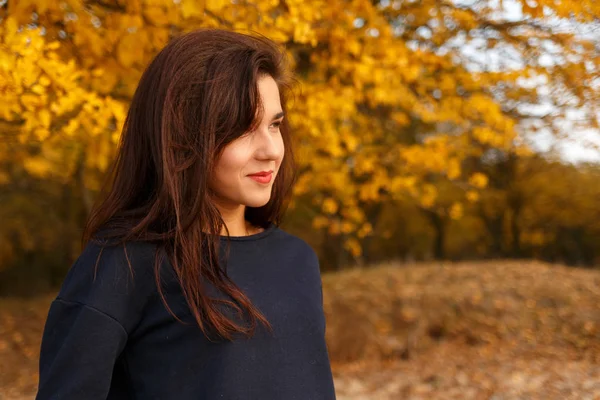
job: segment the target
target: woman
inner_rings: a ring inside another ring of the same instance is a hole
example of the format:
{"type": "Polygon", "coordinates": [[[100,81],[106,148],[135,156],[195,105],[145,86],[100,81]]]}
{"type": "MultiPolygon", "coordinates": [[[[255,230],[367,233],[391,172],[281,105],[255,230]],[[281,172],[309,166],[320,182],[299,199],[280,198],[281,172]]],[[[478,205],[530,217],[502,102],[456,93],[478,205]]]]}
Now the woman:
{"type": "Polygon", "coordinates": [[[203,29],[175,38],[156,56],[141,78],[127,116],[117,157],[111,173],[110,188],[91,214],[85,230],[83,251],[71,268],[50,310],[42,339],[38,399],[335,399],[334,388],[327,349],[318,259],[309,244],[278,227],[291,193],[295,173],[289,126],[284,118],[286,94],[293,80],[288,71],[284,52],[268,39],[215,29],[203,29]]]}

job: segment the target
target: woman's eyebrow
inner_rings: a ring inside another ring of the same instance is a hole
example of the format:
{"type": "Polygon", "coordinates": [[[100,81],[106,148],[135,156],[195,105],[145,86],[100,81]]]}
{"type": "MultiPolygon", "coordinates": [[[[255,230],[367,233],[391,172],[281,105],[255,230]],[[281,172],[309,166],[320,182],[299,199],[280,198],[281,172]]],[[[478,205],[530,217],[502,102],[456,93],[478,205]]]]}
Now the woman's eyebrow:
{"type": "Polygon", "coordinates": [[[283,117],[284,116],[284,112],[280,112],[276,114],[272,117],[272,120],[275,120],[283,117]]]}

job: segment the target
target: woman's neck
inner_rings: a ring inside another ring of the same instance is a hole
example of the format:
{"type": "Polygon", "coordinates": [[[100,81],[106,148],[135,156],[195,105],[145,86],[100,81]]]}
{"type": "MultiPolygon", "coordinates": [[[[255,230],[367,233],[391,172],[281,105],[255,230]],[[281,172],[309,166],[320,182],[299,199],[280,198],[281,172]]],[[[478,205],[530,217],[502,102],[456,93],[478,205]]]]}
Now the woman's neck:
{"type": "MultiPolygon", "coordinates": [[[[260,232],[264,230],[263,228],[253,226],[251,223],[244,219],[240,224],[240,222],[234,223],[225,223],[229,231],[229,236],[247,236],[255,234],[260,232]]],[[[224,225],[222,229],[220,234],[223,236],[228,236],[224,225]]]]}
{"type": "Polygon", "coordinates": [[[246,236],[255,234],[261,232],[263,229],[259,227],[253,226],[250,222],[245,219],[245,207],[241,207],[235,210],[228,210],[232,212],[227,213],[226,210],[221,210],[221,214],[226,225],[222,227],[220,235],[227,236],[226,227],[229,231],[229,236],[246,236]]]}

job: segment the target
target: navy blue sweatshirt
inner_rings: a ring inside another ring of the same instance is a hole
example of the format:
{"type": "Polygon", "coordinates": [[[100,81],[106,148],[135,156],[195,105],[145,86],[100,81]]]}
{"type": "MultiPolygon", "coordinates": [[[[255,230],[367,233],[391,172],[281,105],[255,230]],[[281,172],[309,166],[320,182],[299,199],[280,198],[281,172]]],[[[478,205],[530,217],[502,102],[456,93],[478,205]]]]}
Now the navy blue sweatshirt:
{"type": "MultiPolygon", "coordinates": [[[[312,248],[303,240],[271,224],[265,231],[249,236],[231,238],[226,270],[228,274],[273,326],[272,333],[259,322],[254,337],[246,338],[240,334],[234,341],[207,339],[195,322],[168,261],[163,261],[163,290],[170,308],[184,323],[177,321],[165,307],[156,287],[153,270],[155,245],[132,241],[125,246],[103,247],[89,243],[71,267],[56,298],[51,305],[42,339],[37,400],[156,399],[197,400],[270,399],[327,400],[336,399],[326,343],[319,260],[312,248]],[[127,257],[133,267],[134,277],[130,274],[127,257]],[[94,267],[101,253],[94,280],[94,267]]],[[[221,258],[225,253],[226,237],[221,236],[221,258]]],[[[213,291],[210,296],[218,298],[218,291],[213,291]]]]}

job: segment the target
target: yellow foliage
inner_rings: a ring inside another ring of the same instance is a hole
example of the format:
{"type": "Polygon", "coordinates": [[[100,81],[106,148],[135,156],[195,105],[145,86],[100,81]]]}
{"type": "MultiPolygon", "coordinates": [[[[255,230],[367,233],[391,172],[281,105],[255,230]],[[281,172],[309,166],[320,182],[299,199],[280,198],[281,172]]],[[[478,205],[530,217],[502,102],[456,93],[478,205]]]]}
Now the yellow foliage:
{"type": "Polygon", "coordinates": [[[203,3],[205,2],[201,2],[194,0],[182,0],[181,3],[181,8],[180,8],[183,19],[196,18],[201,18],[204,13],[204,8],[203,3]]]}
{"type": "Polygon", "coordinates": [[[346,240],[344,244],[344,246],[351,254],[351,255],[355,257],[359,257],[362,253],[362,249],[359,241],[353,238],[349,238],[351,239],[346,240]]]}
{"type": "Polygon", "coordinates": [[[313,219],[312,224],[313,228],[317,229],[317,230],[327,226],[329,225],[329,221],[326,217],[322,216],[318,216],[313,219]]]}
{"type": "MultiPolygon", "coordinates": [[[[117,2],[114,7],[105,2],[10,0],[7,15],[0,24],[0,120],[19,128],[13,139],[15,151],[7,155],[14,163],[23,163],[31,174],[62,177],[72,161],[30,154],[28,145],[49,142],[58,149],[81,149],[86,155],[84,169],[102,172],[107,168],[120,134],[129,102],[144,67],[171,36],[200,27],[223,27],[263,34],[284,45],[302,81],[289,109],[301,169],[310,171],[299,179],[294,194],[334,193],[322,203],[322,216],[344,212],[347,224],[316,220],[316,224],[337,233],[345,232],[361,239],[370,232],[361,206],[409,196],[428,210],[440,202],[439,188],[423,177],[434,176],[454,181],[464,179],[463,160],[491,147],[525,154],[525,147],[513,148],[517,121],[503,111],[502,104],[490,91],[497,83],[507,83],[505,97],[515,101],[536,96],[536,91],[518,87],[519,76],[546,75],[547,70],[528,67],[521,71],[473,72],[456,61],[456,54],[433,51],[459,32],[467,32],[485,25],[488,13],[446,2],[419,2],[386,7],[367,1],[342,2],[332,1],[271,0],[233,3],[228,0],[137,0],[117,2]],[[415,30],[399,36],[389,21],[411,14],[412,22],[402,28],[415,30]],[[406,40],[427,23],[430,38],[421,37],[422,45],[406,40]],[[431,20],[453,21],[452,33],[445,23],[432,26],[431,20]],[[38,22],[32,23],[32,12],[36,12],[38,22]]],[[[569,15],[586,22],[599,11],[598,6],[571,1],[556,4],[545,1],[543,5],[561,16],[569,15]]],[[[571,82],[582,82],[572,93],[587,100],[592,94],[586,79],[586,69],[571,64],[563,69],[571,82]]],[[[487,178],[480,173],[469,177],[469,184],[478,190],[487,187],[487,178]]],[[[522,12],[533,17],[543,8],[526,5],[522,12]]],[[[590,53],[596,49],[583,41],[575,43],[590,53]]],[[[478,200],[474,190],[465,195],[469,202],[478,200]]],[[[557,40],[572,41],[577,38],[556,36],[557,40]]],[[[596,56],[588,59],[597,67],[600,61],[596,56]]],[[[460,214],[454,205],[452,215],[460,214]]],[[[90,187],[98,184],[90,179],[90,187]]]]}
{"type": "Polygon", "coordinates": [[[119,61],[124,67],[128,68],[133,66],[137,62],[141,61],[143,56],[143,48],[140,47],[139,38],[135,35],[132,34],[122,37],[117,47],[117,57],[119,61]]]}
{"type": "Polygon", "coordinates": [[[449,179],[455,179],[459,177],[461,173],[461,168],[459,159],[453,158],[449,160],[449,163],[447,175],[449,179]]]}
{"type": "Polygon", "coordinates": [[[488,177],[481,173],[475,173],[470,177],[469,182],[471,185],[477,188],[481,189],[486,187],[488,182],[488,177]]]}
{"type": "Polygon", "coordinates": [[[479,194],[476,191],[470,190],[468,192],[467,190],[466,196],[467,200],[472,203],[476,202],[479,198],[479,194]]]}
{"type": "Polygon", "coordinates": [[[335,200],[331,198],[328,198],[323,201],[322,210],[327,214],[334,214],[338,211],[338,206],[335,200]]]}
{"type": "Polygon", "coordinates": [[[438,192],[434,185],[426,184],[423,188],[423,190],[421,196],[419,200],[421,206],[425,208],[431,208],[435,203],[437,196],[438,192]]]}
{"type": "Polygon", "coordinates": [[[453,219],[456,220],[460,219],[463,215],[463,208],[462,204],[458,203],[454,203],[451,207],[449,212],[449,216],[453,219]]]}
{"type": "Polygon", "coordinates": [[[47,177],[51,172],[52,166],[49,161],[42,157],[31,157],[24,160],[24,166],[27,171],[31,174],[38,177],[43,178],[47,177]]]}
{"type": "Polygon", "coordinates": [[[357,233],[357,235],[359,238],[363,238],[369,235],[373,232],[373,228],[371,224],[367,222],[368,223],[363,224],[362,226],[357,233]]]}

